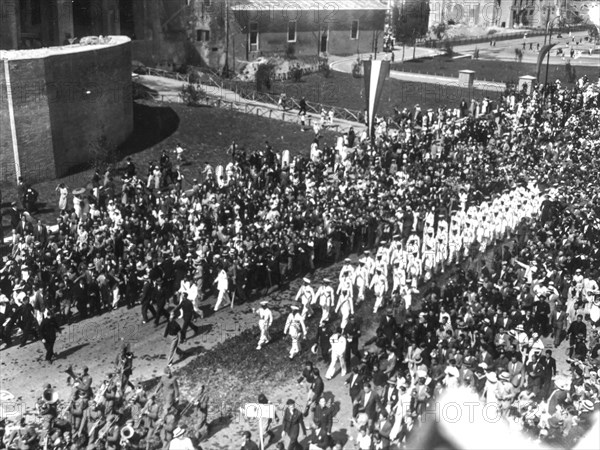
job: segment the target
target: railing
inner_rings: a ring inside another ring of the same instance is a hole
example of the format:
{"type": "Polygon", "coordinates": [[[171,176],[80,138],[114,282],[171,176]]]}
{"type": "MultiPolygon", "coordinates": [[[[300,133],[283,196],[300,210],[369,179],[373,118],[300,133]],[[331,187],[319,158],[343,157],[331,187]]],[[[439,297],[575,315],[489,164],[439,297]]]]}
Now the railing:
{"type": "MultiPolygon", "coordinates": [[[[297,124],[302,123],[298,113],[287,110],[276,109],[250,103],[225,100],[221,98],[209,97],[208,96],[199,100],[198,105],[214,107],[254,115],[271,119],[275,119],[297,124]]],[[[179,94],[162,94],[147,92],[148,97],[158,102],[163,102],[182,103],[183,101],[179,94]]],[[[324,125],[328,129],[335,129],[339,132],[340,124],[324,125]]],[[[312,126],[312,120],[318,120],[308,117],[304,121],[309,127],[312,126]]]]}
{"type": "MultiPolygon", "coordinates": [[[[220,89],[227,89],[233,91],[238,96],[245,99],[275,105],[279,105],[280,96],[276,94],[259,92],[249,87],[241,86],[240,83],[231,80],[219,78],[216,72],[201,70],[208,76],[212,84],[220,89]]],[[[364,122],[364,115],[362,112],[340,107],[306,101],[306,105],[307,113],[321,114],[323,110],[327,111],[334,110],[334,118],[348,121],[362,123],[364,122]]],[[[164,77],[190,83],[190,75],[155,68],[146,68],[145,72],[149,75],[164,77]]],[[[162,94],[148,93],[149,97],[157,101],[169,101],[182,102],[178,94],[166,95],[162,94]]],[[[300,109],[299,101],[288,96],[286,109],[300,109]]],[[[318,64],[308,66],[302,69],[305,74],[313,70],[320,70],[325,62],[322,61],[318,64]]]]}
{"type": "MultiPolygon", "coordinates": [[[[340,107],[306,101],[306,107],[307,113],[321,114],[322,110],[328,111],[333,110],[335,118],[347,121],[364,123],[364,115],[362,112],[340,107]]],[[[279,105],[280,96],[276,94],[259,92],[250,87],[241,86],[237,83],[229,81],[223,84],[224,88],[234,91],[239,97],[249,100],[276,105],[279,105]]],[[[288,96],[286,100],[287,103],[286,108],[300,110],[299,100],[288,96]]]]}
{"type": "Polygon", "coordinates": [[[180,81],[185,81],[183,82],[189,83],[190,75],[188,74],[183,74],[176,72],[161,69],[145,67],[144,70],[147,75],[151,75],[163,77],[173,79],[180,81]]]}

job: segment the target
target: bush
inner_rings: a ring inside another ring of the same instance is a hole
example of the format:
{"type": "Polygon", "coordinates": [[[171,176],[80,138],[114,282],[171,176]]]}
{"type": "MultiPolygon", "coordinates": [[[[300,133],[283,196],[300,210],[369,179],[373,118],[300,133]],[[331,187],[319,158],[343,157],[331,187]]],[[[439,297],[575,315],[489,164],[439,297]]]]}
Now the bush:
{"type": "Polygon", "coordinates": [[[197,71],[193,70],[191,70],[189,74],[189,78],[188,80],[190,84],[199,84],[201,80],[201,76],[200,75],[197,71]]]}
{"type": "Polygon", "coordinates": [[[201,88],[191,84],[185,84],[182,88],[180,94],[179,94],[185,104],[189,106],[197,106],[201,103],[199,102],[206,97],[205,93],[201,88]]]}
{"type": "Polygon", "coordinates": [[[352,76],[355,78],[362,78],[363,76],[362,65],[359,60],[352,63],[352,76]]]}
{"type": "Polygon", "coordinates": [[[272,86],[273,71],[274,69],[273,65],[269,64],[260,64],[257,68],[255,76],[256,84],[256,91],[261,92],[264,90],[270,91],[272,86]]]}
{"type": "Polygon", "coordinates": [[[133,82],[132,85],[132,94],[133,100],[147,100],[151,98],[146,87],[137,82],[133,82]]]}

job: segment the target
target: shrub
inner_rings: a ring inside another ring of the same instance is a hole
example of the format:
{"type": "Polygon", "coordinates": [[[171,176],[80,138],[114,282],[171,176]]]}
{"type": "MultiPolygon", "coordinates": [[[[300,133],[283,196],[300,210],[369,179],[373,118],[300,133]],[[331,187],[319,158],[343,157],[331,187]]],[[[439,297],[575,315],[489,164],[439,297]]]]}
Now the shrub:
{"type": "Polygon", "coordinates": [[[139,83],[133,81],[132,86],[132,94],[133,100],[146,100],[150,98],[151,98],[146,87],[145,87],[139,83]]]}
{"type": "Polygon", "coordinates": [[[352,76],[355,78],[362,78],[363,74],[362,69],[362,65],[360,61],[354,61],[352,65],[352,76]]]}
{"type": "Polygon", "coordinates": [[[197,71],[193,70],[189,72],[189,83],[192,84],[196,84],[200,83],[201,79],[201,77],[199,73],[197,71]]]}
{"type": "Polygon", "coordinates": [[[180,94],[179,94],[185,104],[189,106],[197,106],[201,103],[199,102],[206,97],[205,93],[201,88],[191,84],[185,84],[182,88],[180,94]]]}

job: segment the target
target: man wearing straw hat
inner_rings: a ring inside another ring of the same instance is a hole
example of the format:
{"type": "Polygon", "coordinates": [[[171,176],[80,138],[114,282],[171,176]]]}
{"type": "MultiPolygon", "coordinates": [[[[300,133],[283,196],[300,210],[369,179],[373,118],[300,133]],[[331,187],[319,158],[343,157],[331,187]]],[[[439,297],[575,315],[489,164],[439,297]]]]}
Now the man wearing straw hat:
{"type": "Polygon", "coordinates": [[[168,450],[196,450],[190,438],[186,436],[187,431],[186,427],[183,425],[175,429],[173,433],[173,439],[169,442],[168,450]]]}

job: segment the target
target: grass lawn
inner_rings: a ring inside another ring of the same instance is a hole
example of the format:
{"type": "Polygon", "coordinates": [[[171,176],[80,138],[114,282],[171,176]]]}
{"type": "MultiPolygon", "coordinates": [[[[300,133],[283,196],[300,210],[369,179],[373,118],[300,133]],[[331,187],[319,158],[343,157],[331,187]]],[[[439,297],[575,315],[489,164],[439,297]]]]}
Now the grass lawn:
{"type": "MultiPolygon", "coordinates": [[[[355,78],[350,74],[332,71],[329,78],[324,77],[321,73],[317,73],[304,76],[300,82],[286,81],[274,83],[271,93],[275,95],[285,92],[287,96],[298,99],[304,96],[307,101],[340,107],[363,112],[365,108],[364,89],[364,78],[355,78]]],[[[486,96],[495,99],[499,95],[496,91],[472,90],[441,84],[407,82],[394,79],[389,79],[385,81],[380,104],[379,113],[392,115],[394,107],[411,108],[416,104],[426,108],[449,107],[457,107],[462,98],[482,98],[486,96]]],[[[240,83],[240,85],[249,89],[254,89],[254,83],[240,83]]]]}
{"type": "MultiPolygon", "coordinates": [[[[483,59],[475,60],[464,58],[454,60],[447,56],[435,56],[437,57],[422,58],[402,63],[396,63],[392,66],[394,70],[416,73],[457,77],[459,70],[474,70],[476,79],[481,80],[501,82],[517,82],[519,77],[525,75],[536,76],[536,65],[531,63],[522,63],[483,59]]],[[[550,64],[548,71],[548,81],[554,81],[558,79],[563,83],[567,83],[565,64],[550,64]]],[[[596,79],[599,74],[599,67],[578,66],[574,65],[577,77],[587,75],[592,79],[596,79]]],[[[542,76],[545,76],[545,63],[542,67],[542,76]]]]}
{"type": "MultiPolygon", "coordinates": [[[[179,104],[163,104],[145,101],[139,101],[134,104],[134,132],[128,141],[121,148],[114,163],[117,167],[124,166],[124,158],[129,155],[136,165],[138,174],[146,176],[148,164],[152,161],[157,162],[163,149],[170,151],[172,161],[175,162],[174,150],[176,142],[181,142],[184,148],[184,163],[181,168],[186,180],[191,182],[193,178],[198,178],[205,161],[215,165],[228,163],[230,158],[225,152],[233,139],[248,151],[263,148],[267,140],[277,152],[288,148],[292,155],[309,152],[314,133],[310,132],[301,132],[298,125],[217,108],[203,107],[189,107],[179,104]]],[[[94,170],[88,168],[59,179],[40,183],[34,186],[40,195],[41,210],[37,215],[47,224],[55,223],[55,219],[58,214],[58,197],[54,189],[58,183],[64,182],[72,189],[87,185],[91,180],[94,170]]],[[[7,206],[15,199],[15,187],[14,180],[1,179],[3,208],[7,206]]],[[[334,133],[325,131],[324,135],[327,142],[334,143],[334,133]]],[[[4,224],[8,224],[8,218],[4,218],[4,224]]],[[[5,234],[9,231],[5,226],[5,234]]]]}

